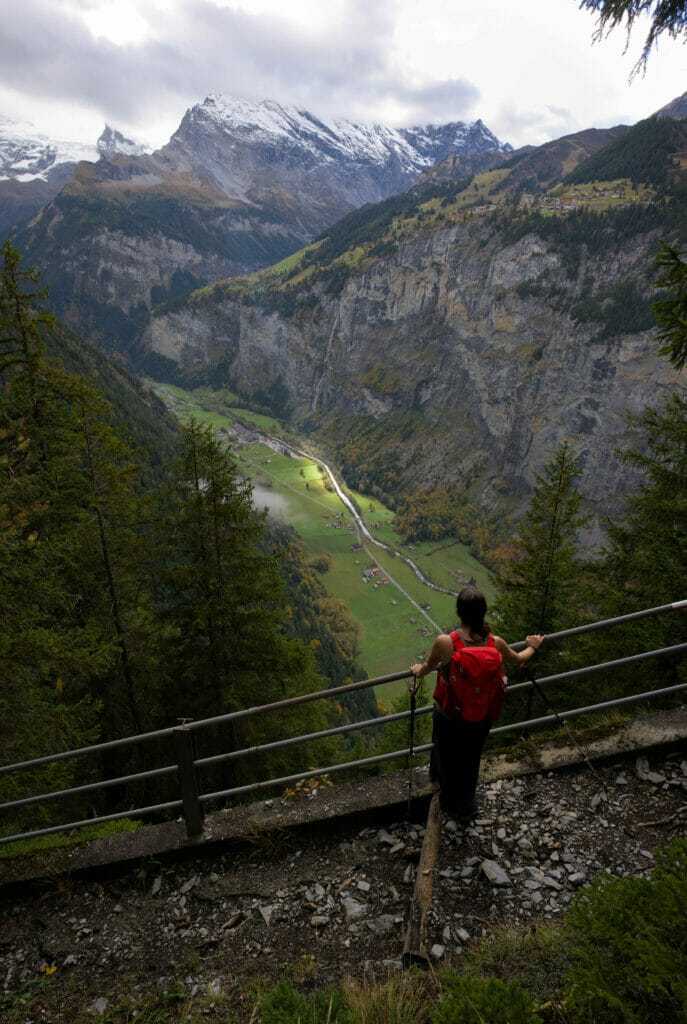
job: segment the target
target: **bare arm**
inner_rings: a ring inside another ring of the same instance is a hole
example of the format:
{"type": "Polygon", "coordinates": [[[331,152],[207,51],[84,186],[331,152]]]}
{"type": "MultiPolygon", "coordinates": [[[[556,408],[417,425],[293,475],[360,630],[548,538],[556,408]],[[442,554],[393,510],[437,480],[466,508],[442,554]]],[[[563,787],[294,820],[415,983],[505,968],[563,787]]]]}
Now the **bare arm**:
{"type": "Polygon", "coordinates": [[[418,682],[426,675],[450,660],[453,652],[453,644],[450,636],[443,634],[436,637],[433,644],[429,655],[423,664],[415,664],[410,667],[410,671],[418,682]]]}
{"type": "Polygon", "coordinates": [[[526,638],[527,647],[522,652],[517,652],[512,648],[501,638],[497,636],[494,637],[496,648],[501,654],[504,661],[510,664],[517,665],[523,665],[530,659],[541,645],[546,636],[538,635],[531,635],[526,638]]]}

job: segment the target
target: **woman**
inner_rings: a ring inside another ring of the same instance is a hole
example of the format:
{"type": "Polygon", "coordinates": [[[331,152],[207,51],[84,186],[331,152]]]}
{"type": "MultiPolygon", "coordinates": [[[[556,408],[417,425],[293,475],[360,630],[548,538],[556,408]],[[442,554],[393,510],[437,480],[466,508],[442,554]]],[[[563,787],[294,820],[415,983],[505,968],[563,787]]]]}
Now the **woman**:
{"type": "MultiPolygon", "coordinates": [[[[469,824],[477,810],[475,796],[482,750],[492,723],[489,717],[476,722],[442,712],[435,702],[433,729],[434,746],[430,767],[430,777],[439,782],[441,809],[464,824],[469,824]]],[[[531,635],[526,638],[527,646],[522,652],[516,652],[501,638],[492,634],[486,621],[487,605],[484,595],[475,587],[469,586],[462,589],[457,598],[456,609],[460,623],[457,633],[465,647],[494,646],[506,664],[524,665],[534,654],[544,640],[542,635],[531,635]]],[[[425,663],[412,665],[410,670],[418,684],[424,676],[438,668],[447,683],[450,663],[454,652],[454,642],[451,636],[442,633],[435,640],[425,663]]]]}

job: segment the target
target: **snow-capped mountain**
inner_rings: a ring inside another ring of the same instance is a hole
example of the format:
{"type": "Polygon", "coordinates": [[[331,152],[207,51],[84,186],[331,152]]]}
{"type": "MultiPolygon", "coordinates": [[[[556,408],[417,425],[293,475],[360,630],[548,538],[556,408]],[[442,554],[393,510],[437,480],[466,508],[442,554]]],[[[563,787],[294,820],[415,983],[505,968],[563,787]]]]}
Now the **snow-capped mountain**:
{"type": "Polygon", "coordinates": [[[50,138],[40,133],[30,123],[21,123],[0,117],[0,179],[12,178],[23,182],[32,181],[39,178],[47,182],[51,173],[61,164],[73,165],[82,160],[96,160],[98,156],[96,147],[69,140],[50,138]]]}
{"type": "Polygon", "coordinates": [[[109,159],[117,155],[141,155],[148,151],[149,147],[131,140],[126,137],[119,131],[106,123],[105,127],[97,142],[97,151],[100,156],[109,159]]]}
{"type": "MultiPolygon", "coordinates": [[[[152,153],[143,153],[108,127],[99,141],[100,160],[76,164],[73,175],[37,214],[22,206],[24,226],[14,231],[18,249],[45,271],[56,313],[70,315],[72,322],[119,348],[139,330],[141,310],[169,301],[200,285],[270,265],[307,244],[349,211],[408,190],[422,171],[449,153],[472,154],[509,151],[481,122],[422,126],[402,129],[320,118],[305,110],[271,101],[256,103],[213,95],[188,110],[167,145],[152,153]],[[76,321],[74,295],[78,295],[84,321],[76,321]]],[[[0,181],[0,228],[2,224],[2,185],[0,181]]]]}
{"type": "Polygon", "coordinates": [[[41,133],[31,124],[0,117],[0,180],[11,179],[22,182],[30,182],[38,179],[47,182],[56,176],[64,182],[76,164],[83,160],[94,162],[101,157],[111,158],[117,154],[140,155],[146,151],[145,147],[128,139],[115,129],[106,124],[102,133],[96,144],[84,143],[78,140],[49,137],[41,133]]]}
{"type": "Polygon", "coordinates": [[[493,150],[506,153],[513,147],[503,143],[479,120],[471,124],[461,122],[397,129],[381,125],[364,125],[345,120],[323,120],[306,110],[269,101],[254,103],[239,98],[211,95],[187,112],[165,151],[175,149],[191,151],[207,166],[221,187],[241,191],[250,185],[244,178],[239,165],[267,165],[287,171],[299,170],[311,176],[313,170],[325,175],[361,170],[374,177],[377,185],[374,195],[366,196],[362,201],[379,199],[408,187],[423,170],[451,152],[473,154],[493,150]],[[250,150],[256,159],[245,161],[250,150]]]}

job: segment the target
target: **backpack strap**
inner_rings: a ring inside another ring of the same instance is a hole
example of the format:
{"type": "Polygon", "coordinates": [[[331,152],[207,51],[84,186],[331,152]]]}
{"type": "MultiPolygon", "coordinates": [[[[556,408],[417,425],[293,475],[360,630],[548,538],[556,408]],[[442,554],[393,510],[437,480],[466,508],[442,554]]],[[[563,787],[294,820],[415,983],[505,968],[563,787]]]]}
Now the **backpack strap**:
{"type": "Polygon", "coordinates": [[[460,650],[466,647],[466,646],[458,630],[454,630],[449,634],[451,639],[453,643],[454,651],[460,650]]]}
{"type": "MultiPolygon", "coordinates": [[[[469,646],[463,640],[459,630],[454,630],[449,634],[453,643],[454,651],[460,650],[469,646]]],[[[495,647],[495,639],[493,634],[489,633],[484,642],[484,646],[489,647],[495,647]]]]}

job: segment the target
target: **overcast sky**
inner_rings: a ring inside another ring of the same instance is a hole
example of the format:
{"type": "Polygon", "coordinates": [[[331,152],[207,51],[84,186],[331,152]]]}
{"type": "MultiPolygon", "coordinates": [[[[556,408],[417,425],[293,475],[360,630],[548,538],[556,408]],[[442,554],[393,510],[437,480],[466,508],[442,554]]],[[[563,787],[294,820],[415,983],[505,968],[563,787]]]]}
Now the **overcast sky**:
{"type": "Polygon", "coordinates": [[[595,17],[578,9],[577,0],[18,0],[0,0],[0,115],[33,123],[46,134],[94,142],[106,121],[138,140],[158,147],[168,140],[186,110],[212,92],[299,105],[318,115],[403,126],[480,118],[500,139],[514,144],[539,143],[583,128],[635,123],[687,90],[687,47],[667,39],[651,57],[646,73],[628,81],[646,32],[636,27],[627,52],[622,29],[594,44],[595,17]]]}

